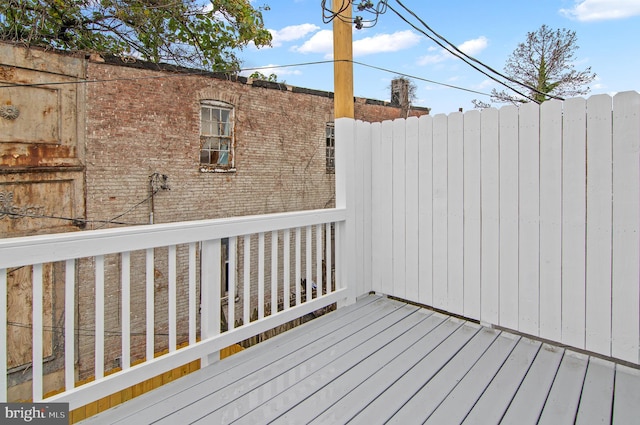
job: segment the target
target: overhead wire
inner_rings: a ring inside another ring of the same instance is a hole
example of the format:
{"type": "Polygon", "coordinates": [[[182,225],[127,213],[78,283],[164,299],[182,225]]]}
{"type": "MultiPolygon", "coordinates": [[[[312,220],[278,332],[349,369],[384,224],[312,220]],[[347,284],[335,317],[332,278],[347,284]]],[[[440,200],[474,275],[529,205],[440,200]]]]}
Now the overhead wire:
{"type": "MultiPolygon", "coordinates": [[[[126,81],[138,81],[168,78],[199,76],[211,75],[216,74],[209,71],[200,72],[178,73],[167,75],[161,75],[138,77],[129,77],[105,79],[79,80],[63,82],[19,83],[0,85],[0,89],[4,88],[31,87],[55,85],[76,84],[92,84],[113,82],[126,81]]],[[[349,61],[355,64],[393,74],[415,79],[450,88],[489,96],[489,94],[466,88],[432,80],[426,78],[404,73],[358,61],[349,61]]],[[[241,68],[239,72],[259,71],[266,70],[326,64],[330,64],[347,60],[324,60],[322,61],[316,61],[279,65],[275,65],[241,68]]]]}
{"type": "Polygon", "coordinates": [[[109,220],[91,220],[80,218],[75,218],[51,215],[41,214],[25,213],[16,211],[0,209],[0,217],[6,216],[10,218],[16,217],[25,218],[35,218],[54,219],[68,221],[72,221],[75,225],[82,224],[84,225],[89,224],[100,224],[106,225],[111,224],[122,225],[126,225],[130,226],[144,224],[146,223],[133,223],[131,222],[115,221],[119,218],[127,214],[150,199],[154,195],[149,195],[149,196],[128,209],[124,213],[120,214],[109,220]]]}
{"type": "MultiPolygon", "coordinates": [[[[564,100],[563,98],[549,93],[545,93],[532,86],[517,80],[502,73],[496,70],[490,66],[464,52],[451,42],[434,30],[422,19],[413,11],[404,5],[400,0],[395,0],[398,4],[416,19],[429,31],[436,37],[445,43],[458,54],[455,54],[428,35],[421,31],[426,36],[450,53],[464,61],[475,69],[497,82],[532,101],[540,103],[529,96],[525,96],[520,92],[500,81],[490,76],[483,71],[478,69],[470,64],[464,58],[470,61],[476,63],[502,78],[512,83],[517,84],[537,94],[541,94],[559,100],[564,100]]],[[[387,6],[398,16],[417,30],[420,30],[410,23],[395,10],[391,6],[387,6]]]]}
{"type": "MultiPolygon", "coordinates": [[[[394,12],[399,18],[416,30],[428,38],[455,57],[461,60],[474,69],[496,82],[513,91],[523,97],[531,101],[538,103],[535,99],[510,86],[472,63],[466,58],[466,54],[462,53],[459,49],[452,49],[428,33],[411,22],[391,6],[389,4],[388,8],[394,12]]],[[[414,14],[416,18],[426,25],[423,21],[414,14]]],[[[395,1],[402,5],[398,0],[395,1]]],[[[408,11],[412,13],[414,12],[408,11]]]]}

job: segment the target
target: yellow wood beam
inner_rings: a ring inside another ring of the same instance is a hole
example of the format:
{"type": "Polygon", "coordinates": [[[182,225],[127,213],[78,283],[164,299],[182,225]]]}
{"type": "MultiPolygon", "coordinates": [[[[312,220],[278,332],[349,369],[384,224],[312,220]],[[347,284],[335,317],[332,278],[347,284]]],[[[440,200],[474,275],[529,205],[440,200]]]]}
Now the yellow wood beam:
{"type": "Polygon", "coordinates": [[[334,118],[354,118],[354,102],[352,50],[352,11],[351,0],[332,0],[332,10],[335,14],[340,13],[340,16],[336,16],[333,21],[334,76],[334,118]]]}

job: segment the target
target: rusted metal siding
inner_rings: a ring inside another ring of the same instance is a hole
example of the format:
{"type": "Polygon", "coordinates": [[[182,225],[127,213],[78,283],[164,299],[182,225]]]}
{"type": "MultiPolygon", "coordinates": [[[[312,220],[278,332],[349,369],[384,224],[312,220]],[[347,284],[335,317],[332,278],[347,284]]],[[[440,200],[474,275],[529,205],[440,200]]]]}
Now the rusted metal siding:
{"type": "Polygon", "coordinates": [[[76,84],[85,77],[84,58],[63,55],[4,43],[0,43],[0,237],[21,236],[31,234],[76,230],[84,218],[84,167],[83,163],[84,145],[84,84],[76,84]]]}

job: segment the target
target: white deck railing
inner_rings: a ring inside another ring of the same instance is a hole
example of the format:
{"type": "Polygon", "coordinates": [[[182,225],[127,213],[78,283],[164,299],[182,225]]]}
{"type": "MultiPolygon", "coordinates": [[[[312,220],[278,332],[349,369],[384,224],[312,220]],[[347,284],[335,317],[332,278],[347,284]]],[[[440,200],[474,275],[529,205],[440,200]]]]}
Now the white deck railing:
{"type": "MultiPolygon", "coordinates": [[[[69,403],[72,410],[195,360],[214,361],[220,349],[342,300],[345,295],[338,272],[340,268],[340,255],[334,254],[332,228],[339,236],[346,216],[344,208],[223,219],[153,225],[18,238],[0,239],[0,298],[7,300],[9,276],[16,268],[32,267],[32,287],[32,401],[42,401],[46,360],[43,356],[43,332],[51,331],[43,319],[43,281],[48,277],[43,268],[58,267],[56,285],[64,284],[63,344],[53,348],[53,357],[64,356],[65,391],[46,400],[69,403]],[[78,369],[77,333],[87,326],[84,315],[77,319],[79,308],[96,314],[87,322],[95,328],[93,381],[76,388],[78,369]],[[105,376],[105,360],[113,357],[112,345],[106,346],[105,330],[120,320],[119,358],[121,371],[105,376]],[[144,328],[145,362],[132,367],[132,317],[139,316],[144,328]],[[242,293],[244,301],[240,307],[243,325],[236,326],[236,285],[242,293]],[[225,259],[229,265],[226,309],[221,289],[225,259]],[[178,329],[187,329],[183,334],[188,346],[178,349],[180,337],[178,329]],[[117,318],[104,306],[119,304],[120,313],[117,318]],[[159,345],[168,348],[168,354],[153,358],[159,345]],[[166,281],[166,292],[158,290],[157,275],[166,281]],[[144,300],[132,295],[134,286],[143,290],[144,300]],[[229,330],[221,329],[221,313],[226,315],[229,330]],[[224,240],[229,258],[222,258],[224,240]],[[251,321],[252,310],[257,311],[257,320],[251,321]],[[200,303],[195,299],[200,288],[200,303]]],[[[7,401],[7,327],[0,325],[0,401],[7,401]]],[[[0,310],[0,323],[7,323],[7,309],[0,310]]]]}

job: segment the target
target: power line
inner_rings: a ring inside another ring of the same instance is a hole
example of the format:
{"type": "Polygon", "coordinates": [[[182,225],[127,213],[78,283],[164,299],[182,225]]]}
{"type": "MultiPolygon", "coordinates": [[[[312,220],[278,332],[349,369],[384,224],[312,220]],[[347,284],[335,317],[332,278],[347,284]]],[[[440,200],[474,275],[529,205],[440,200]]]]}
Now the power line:
{"type": "Polygon", "coordinates": [[[133,225],[140,225],[146,223],[136,223],[116,221],[119,218],[127,214],[150,199],[157,191],[151,195],[150,195],[127,210],[123,213],[116,216],[110,220],[89,220],[81,218],[76,218],[57,216],[53,215],[39,214],[25,213],[13,210],[0,210],[0,217],[6,216],[10,218],[36,218],[55,219],[59,220],[70,221],[77,225],[96,224],[96,223],[105,225],[109,224],[126,225],[132,226],[133,225]]]}
{"type": "MultiPolygon", "coordinates": [[[[75,335],[88,336],[95,336],[96,334],[94,328],[78,328],[74,330],[75,335]]],[[[43,330],[53,332],[60,334],[64,334],[65,328],[61,326],[42,325],[43,330]]],[[[7,321],[7,325],[22,328],[32,329],[32,324],[11,321],[7,321]]],[[[121,330],[104,330],[106,336],[116,337],[124,335],[121,330]]],[[[129,336],[146,336],[146,332],[129,332],[129,336]]],[[[154,336],[168,336],[168,333],[162,333],[154,332],[154,336]]],[[[178,337],[188,337],[188,334],[177,334],[178,337]]]]}
{"type": "Polygon", "coordinates": [[[543,95],[560,100],[564,100],[563,98],[548,93],[544,93],[536,88],[508,76],[496,70],[490,66],[471,56],[460,50],[457,46],[435,31],[422,19],[413,11],[404,5],[400,0],[396,0],[397,3],[416,19],[429,31],[436,37],[441,40],[449,46],[446,47],[432,37],[421,30],[407,20],[394,9],[390,5],[389,7],[393,12],[415,29],[419,31],[451,54],[457,57],[483,74],[520,95],[534,102],[539,103],[539,102],[508,85],[474,66],[466,60],[476,63],[485,68],[490,72],[493,73],[506,80],[519,85],[535,93],[543,95]],[[449,48],[453,49],[456,53],[451,51],[449,48]]]}
{"type": "Polygon", "coordinates": [[[490,94],[474,90],[445,83],[443,83],[412,75],[372,65],[371,65],[357,61],[351,61],[352,63],[366,67],[402,76],[409,78],[418,80],[446,87],[468,92],[487,96],[491,96],[490,94]]]}
{"type": "MultiPolygon", "coordinates": [[[[140,81],[167,78],[178,78],[196,76],[209,76],[215,74],[207,71],[200,72],[179,73],[168,75],[161,75],[138,77],[129,77],[106,79],[80,80],[64,82],[34,83],[20,83],[0,85],[0,89],[4,88],[21,87],[30,87],[71,84],[92,84],[125,81],[140,81]]],[[[462,87],[440,82],[417,76],[403,73],[357,61],[351,61],[352,63],[366,67],[427,82],[458,90],[489,96],[489,94],[462,87]]],[[[321,61],[316,61],[278,65],[274,65],[255,67],[240,68],[239,72],[260,71],[265,70],[328,64],[332,64],[341,61],[331,60],[325,60],[321,61]]]]}
{"type": "MultiPolygon", "coordinates": [[[[538,103],[534,99],[519,91],[481,69],[466,59],[465,54],[461,52],[462,55],[457,53],[453,50],[414,24],[407,19],[391,6],[388,6],[399,18],[416,30],[434,42],[439,46],[454,56],[466,63],[474,69],[496,82],[524,97],[534,102],[538,103]]],[[[427,25],[414,14],[418,20],[426,26],[427,25]]],[[[404,7],[398,0],[395,0],[401,5],[404,7]]],[[[413,14],[410,10],[409,12],[413,14]]]]}
{"type": "MultiPolygon", "coordinates": [[[[64,85],[81,84],[89,84],[113,82],[126,81],[139,81],[170,78],[182,78],[196,76],[205,76],[226,75],[230,76],[241,72],[256,71],[270,69],[288,68],[290,67],[315,65],[333,63],[333,60],[325,60],[323,61],[318,61],[280,65],[242,68],[238,70],[225,72],[226,71],[217,72],[190,70],[185,68],[182,72],[176,70],[174,74],[168,74],[137,77],[128,77],[105,79],[80,80],[60,82],[26,83],[17,83],[0,85],[0,89],[5,88],[30,87],[64,85]]],[[[169,70],[163,69],[153,69],[150,71],[169,72],[169,70]]]]}
{"type": "Polygon", "coordinates": [[[73,222],[77,224],[101,223],[108,224],[131,225],[138,225],[141,223],[135,223],[121,222],[109,220],[88,220],[81,218],[74,218],[58,216],[41,214],[36,214],[22,213],[14,211],[6,210],[0,210],[0,216],[6,216],[10,218],[36,218],[55,219],[69,221],[73,222]]]}

